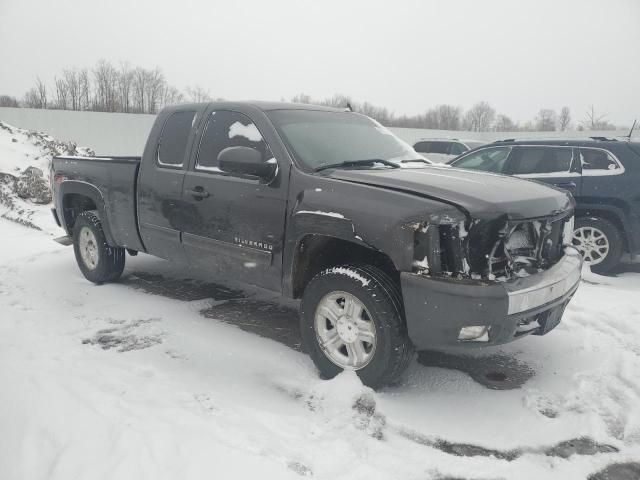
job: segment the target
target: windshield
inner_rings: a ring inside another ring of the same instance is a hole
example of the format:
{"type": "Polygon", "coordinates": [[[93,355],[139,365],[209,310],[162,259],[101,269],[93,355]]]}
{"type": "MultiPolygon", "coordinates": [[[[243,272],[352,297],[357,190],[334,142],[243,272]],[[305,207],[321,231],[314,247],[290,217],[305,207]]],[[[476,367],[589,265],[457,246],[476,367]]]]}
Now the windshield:
{"type": "MultiPolygon", "coordinates": [[[[307,168],[315,170],[324,166],[373,159],[384,161],[401,162],[405,160],[414,160],[423,158],[414,149],[378,123],[366,116],[349,112],[334,112],[307,110],[277,110],[267,112],[280,134],[298,161],[307,168]]],[[[358,163],[356,168],[389,168],[383,164],[372,162],[358,163]]]]}

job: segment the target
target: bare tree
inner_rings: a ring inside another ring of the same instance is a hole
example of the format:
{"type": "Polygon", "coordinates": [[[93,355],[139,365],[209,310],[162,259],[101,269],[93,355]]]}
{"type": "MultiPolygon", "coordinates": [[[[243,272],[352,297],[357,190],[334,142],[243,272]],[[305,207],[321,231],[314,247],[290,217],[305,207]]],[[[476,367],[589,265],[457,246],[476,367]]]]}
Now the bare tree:
{"type": "Polygon", "coordinates": [[[147,91],[146,95],[147,99],[147,113],[157,113],[158,107],[165,84],[164,76],[158,67],[153,70],[146,70],[147,80],[146,85],[147,91]]]}
{"type": "Polygon", "coordinates": [[[56,103],[55,108],[60,109],[66,110],[68,107],[68,86],[64,78],[60,78],[54,77],[55,90],[56,96],[56,103]]]}
{"type": "Polygon", "coordinates": [[[40,100],[37,89],[33,87],[27,91],[24,96],[23,103],[25,107],[30,108],[42,108],[40,104],[40,100]]]}
{"type": "Polygon", "coordinates": [[[602,114],[598,115],[596,113],[595,108],[592,104],[587,111],[585,118],[582,122],[583,129],[588,130],[614,130],[615,126],[606,120],[606,114],[602,114]]]}
{"type": "Polygon", "coordinates": [[[350,96],[338,93],[336,93],[331,97],[317,103],[321,105],[337,108],[345,108],[349,105],[356,110],[355,106],[355,102],[350,96]]]}
{"type": "Polygon", "coordinates": [[[439,120],[438,111],[434,108],[427,110],[420,120],[419,122],[424,128],[433,129],[439,129],[439,120]]]}
{"type": "Polygon", "coordinates": [[[196,103],[206,102],[213,100],[208,90],[206,90],[197,84],[196,86],[192,87],[186,87],[186,93],[189,101],[196,103]]]}
{"type": "Polygon", "coordinates": [[[93,70],[94,86],[94,110],[101,111],[113,112],[118,110],[118,97],[117,92],[118,74],[115,68],[108,62],[101,59],[93,70]]]}
{"type": "Polygon", "coordinates": [[[12,107],[16,108],[20,106],[19,105],[18,100],[14,97],[7,95],[0,95],[0,107],[12,107]]]}
{"type": "Polygon", "coordinates": [[[162,93],[162,102],[161,100],[162,107],[183,103],[184,101],[184,96],[176,87],[166,85],[162,93]]]}
{"type": "Polygon", "coordinates": [[[568,130],[571,120],[570,110],[568,106],[564,106],[561,110],[558,120],[559,130],[564,131],[568,130]]]}
{"type": "Polygon", "coordinates": [[[68,101],[68,107],[72,110],[80,110],[80,89],[79,76],[77,70],[64,70],[63,75],[64,80],[66,84],[67,89],[68,101]]]}
{"type": "Polygon", "coordinates": [[[551,109],[541,109],[538,114],[536,118],[536,129],[539,131],[556,131],[556,118],[557,116],[555,111],[551,109]]]}
{"type": "Polygon", "coordinates": [[[495,111],[488,102],[483,101],[475,104],[465,115],[463,125],[464,123],[465,128],[471,131],[488,131],[495,117],[495,111]]]}
{"type": "Polygon", "coordinates": [[[351,105],[355,110],[374,119],[382,124],[387,125],[390,123],[393,117],[393,114],[389,112],[386,107],[379,107],[372,104],[368,102],[365,102],[361,104],[351,105]]]}
{"type": "Polygon", "coordinates": [[[118,83],[119,106],[122,112],[128,113],[131,111],[132,103],[132,86],[134,77],[134,73],[127,62],[121,64],[117,79],[118,83]]]}
{"type": "Polygon", "coordinates": [[[78,110],[89,110],[91,106],[90,100],[91,92],[90,77],[87,69],[82,69],[78,74],[78,110]]]}
{"type": "Polygon", "coordinates": [[[311,98],[310,96],[303,93],[300,93],[291,98],[291,102],[296,103],[309,104],[313,103],[311,98]]]}
{"type": "Polygon", "coordinates": [[[508,132],[517,131],[518,129],[517,125],[511,120],[511,118],[506,115],[502,114],[498,114],[494,124],[493,129],[498,132],[508,132]]]}
{"type": "Polygon", "coordinates": [[[460,107],[458,107],[451,105],[443,104],[436,107],[437,114],[438,118],[438,128],[446,130],[459,130],[461,122],[461,116],[462,112],[460,107]]]}
{"type": "Polygon", "coordinates": [[[38,76],[36,79],[36,89],[37,95],[39,99],[39,108],[46,109],[48,104],[47,90],[46,85],[38,76]]]}

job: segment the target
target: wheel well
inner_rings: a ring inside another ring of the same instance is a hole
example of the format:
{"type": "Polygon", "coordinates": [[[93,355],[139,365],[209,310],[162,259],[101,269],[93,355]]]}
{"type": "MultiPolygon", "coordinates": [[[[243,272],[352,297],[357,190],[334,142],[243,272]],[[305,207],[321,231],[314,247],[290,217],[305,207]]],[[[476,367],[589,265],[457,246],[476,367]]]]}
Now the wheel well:
{"type": "Polygon", "coordinates": [[[362,263],[377,267],[388,275],[391,279],[399,284],[399,274],[390,258],[382,252],[349,241],[322,235],[306,235],[298,244],[294,255],[292,282],[293,298],[300,298],[308,282],[318,273],[327,268],[350,263],[362,263]]]}
{"type": "Polygon", "coordinates": [[[93,199],[85,195],[72,193],[74,194],[66,194],[63,199],[63,219],[69,233],[71,233],[76,219],[82,212],[90,210],[97,210],[97,206],[93,199]]]}
{"type": "Polygon", "coordinates": [[[610,222],[617,228],[621,235],[623,240],[623,246],[625,251],[629,251],[629,246],[626,232],[622,223],[619,217],[614,213],[610,211],[606,210],[592,209],[583,209],[585,210],[577,209],[574,217],[579,218],[598,217],[606,220],[610,222]]]}

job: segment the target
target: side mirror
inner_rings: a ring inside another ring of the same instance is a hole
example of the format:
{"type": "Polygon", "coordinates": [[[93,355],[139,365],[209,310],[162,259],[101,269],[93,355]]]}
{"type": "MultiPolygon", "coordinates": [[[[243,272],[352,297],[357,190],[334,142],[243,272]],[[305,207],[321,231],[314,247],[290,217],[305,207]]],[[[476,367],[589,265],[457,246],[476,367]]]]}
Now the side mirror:
{"type": "Polygon", "coordinates": [[[275,160],[271,161],[264,161],[263,156],[259,150],[250,147],[238,146],[224,148],[219,154],[217,159],[220,170],[228,173],[258,177],[262,179],[267,179],[273,177],[277,170],[277,164],[275,160]]]}

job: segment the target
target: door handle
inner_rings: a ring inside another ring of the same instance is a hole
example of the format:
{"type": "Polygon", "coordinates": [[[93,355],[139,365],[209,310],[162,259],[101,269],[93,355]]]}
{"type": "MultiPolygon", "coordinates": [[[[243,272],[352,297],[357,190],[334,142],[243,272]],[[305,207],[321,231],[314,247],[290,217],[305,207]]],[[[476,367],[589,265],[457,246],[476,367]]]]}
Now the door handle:
{"type": "Polygon", "coordinates": [[[198,186],[193,189],[188,189],[184,192],[192,196],[198,200],[200,200],[208,197],[211,195],[202,187],[198,186]]]}

